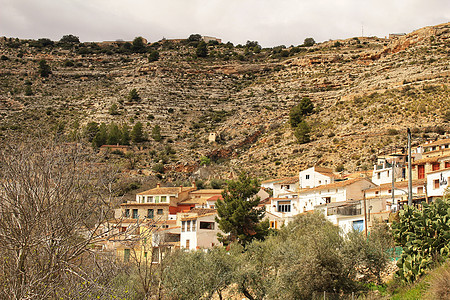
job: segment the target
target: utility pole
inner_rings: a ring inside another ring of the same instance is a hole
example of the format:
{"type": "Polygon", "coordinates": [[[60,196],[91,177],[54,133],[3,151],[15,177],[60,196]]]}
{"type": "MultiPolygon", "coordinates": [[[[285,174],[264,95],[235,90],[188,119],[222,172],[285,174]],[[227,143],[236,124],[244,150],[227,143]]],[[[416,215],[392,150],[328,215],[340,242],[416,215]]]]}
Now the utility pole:
{"type": "Polygon", "coordinates": [[[410,128],[407,129],[408,143],[408,205],[411,206],[412,204],[412,164],[411,159],[412,161],[411,154],[411,132],[410,128]]]}
{"type": "Polygon", "coordinates": [[[368,232],[367,218],[366,201],[366,192],[367,191],[363,190],[363,196],[364,212],[364,226],[365,236],[366,238],[368,233],[367,230],[368,232]]]}
{"type": "Polygon", "coordinates": [[[397,203],[395,201],[395,162],[393,157],[392,162],[392,191],[391,189],[392,197],[392,204],[394,212],[397,211],[397,203]]]}

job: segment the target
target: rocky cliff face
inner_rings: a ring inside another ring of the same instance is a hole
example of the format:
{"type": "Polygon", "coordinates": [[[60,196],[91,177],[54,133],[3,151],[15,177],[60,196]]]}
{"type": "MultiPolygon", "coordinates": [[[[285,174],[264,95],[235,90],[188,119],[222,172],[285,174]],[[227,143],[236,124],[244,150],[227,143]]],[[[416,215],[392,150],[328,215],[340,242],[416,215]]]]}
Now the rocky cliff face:
{"type": "Polygon", "coordinates": [[[373,37],[362,37],[322,43],[307,48],[285,49],[264,49],[258,54],[243,47],[231,47],[227,45],[209,45],[209,58],[195,58],[195,48],[183,43],[162,43],[152,46],[160,52],[160,60],[150,63],[146,54],[102,52],[92,45],[77,45],[68,49],[53,47],[36,48],[28,41],[3,40],[0,47],[0,98],[1,132],[3,137],[14,135],[19,131],[30,132],[38,128],[47,133],[63,135],[70,140],[83,141],[83,127],[90,121],[133,125],[140,120],[149,134],[155,125],[159,125],[164,138],[162,142],[151,141],[142,144],[135,167],[152,175],[154,164],[164,162],[167,178],[179,178],[178,170],[189,176],[199,165],[200,157],[207,156],[214,162],[217,176],[227,176],[242,169],[247,169],[262,178],[292,175],[300,169],[317,164],[333,167],[343,164],[348,171],[371,168],[374,157],[381,152],[405,145],[406,127],[413,128],[417,142],[424,138],[433,137],[448,130],[450,98],[448,88],[450,23],[424,28],[392,40],[373,37]],[[289,111],[303,97],[309,97],[316,107],[315,112],[306,119],[312,129],[310,143],[299,145],[287,123],[289,111]],[[45,58],[53,73],[47,78],[39,77],[37,62],[45,58]],[[140,100],[129,100],[129,93],[133,88],[139,93],[140,100]],[[217,133],[217,141],[212,143],[207,140],[211,132],[217,133]],[[112,104],[117,105],[117,112],[111,113],[112,104]]]}

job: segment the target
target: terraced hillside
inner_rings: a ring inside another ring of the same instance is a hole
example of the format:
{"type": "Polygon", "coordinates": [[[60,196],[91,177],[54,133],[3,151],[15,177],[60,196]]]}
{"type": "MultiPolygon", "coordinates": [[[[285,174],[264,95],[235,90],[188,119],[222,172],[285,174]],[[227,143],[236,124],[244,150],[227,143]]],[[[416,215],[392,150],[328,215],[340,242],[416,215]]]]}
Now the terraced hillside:
{"type": "Polygon", "coordinates": [[[127,124],[130,129],[138,122],[142,123],[149,140],[135,145],[139,147],[133,160],[117,154],[109,154],[103,159],[120,163],[133,174],[156,175],[172,180],[189,178],[193,173],[206,177],[226,177],[245,168],[261,178],[292,175],[302,168],[316,164],[332,167],[343,167],[349,171],[371,168],[373,160],[378,153],[405,145],[405,132],[407,127],[413,128],[415,143],[447,133],[450,119],[448,80],[450,23],[421,29],[395,39],[361,37],[323,43],[308,47],[278,47],[260,50],[253,42],[243,46],[209,44],[207,58],[196,57],[196,45],[185,41],[163,41],[149,45],[145,53],[130,52],[123,46],[89,44],[57,45],[36,45],[36,41],[22,41],[6,38],[0,40],[0,128],[3,139],[23,133],[36,132],[53,137],[90,144],[84,130],[89,122],[127,124]],[[314,113],[305,118],[311,128],[311,142],[298,145],[288,122],[290,109],[304,97],[309,97],[315,105],[314,113]],[[45,59],[52,72],[48,78],[40,76],[39,63],[45,59]],[[151,136],[156,124],[161,128],[162,141],[155,141],[151,136]],[[159,51],[159,60],[150,62],[147,51],[159,51]],[[212,162],[210,167],[200,167],[200,160],[208,164],[207,156],[212,162]],[[216,133],[216,142],[207,141],[211,133],[216,133]],[[134,88],[138,97],[129,97],[134,88]]]}

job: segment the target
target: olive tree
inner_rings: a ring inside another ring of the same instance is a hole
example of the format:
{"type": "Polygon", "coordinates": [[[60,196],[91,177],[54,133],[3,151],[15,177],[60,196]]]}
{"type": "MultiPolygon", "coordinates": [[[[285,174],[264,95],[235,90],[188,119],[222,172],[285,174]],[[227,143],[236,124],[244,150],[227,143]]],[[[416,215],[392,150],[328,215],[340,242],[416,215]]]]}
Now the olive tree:
{"type": "Polygon", "coordinates": [[[49,145],[42,141],[34,140],[30,143],[5,143],[0,151],[0,286],[0,299],[54,299],[66,296],[73,299],[86,297],[86,293],[100,293],[104,290],[99,282],[109,281],[104,276],[107,269],[111,270],[112,264],[106,262],[105,257],[97,255],[92,251],[92,246],[99,241],[105,232],[99,232],[99,226],[109,214],[109,188],[113,179],[113,172],[104,172],[91,164],[87,154],[81,152],[79,148],[66,145],[49,145]]]}

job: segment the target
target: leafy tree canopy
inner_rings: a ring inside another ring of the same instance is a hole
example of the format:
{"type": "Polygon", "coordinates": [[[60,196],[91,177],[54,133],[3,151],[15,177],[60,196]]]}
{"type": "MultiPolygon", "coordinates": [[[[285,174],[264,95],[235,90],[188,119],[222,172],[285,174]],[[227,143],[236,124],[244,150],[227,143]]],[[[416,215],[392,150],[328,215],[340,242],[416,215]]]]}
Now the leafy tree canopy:
{"type": "Polygon", "coordinates": [[[79,37],[75,36],[71,34],[67,35],[65,35],[61,38],[59,42],[61,43],[76,44],[80,43],[79,37]]]}
{"type": "Polygon", "coordinates": [[[306,47],[310,47],[314,45],[315,44],[315,40],[311,37],[307,38],[305,38],[303,45],[306,47]]]}
{"type": "MultiPolygon", "coordinates": [[[[265,209],[256,209],[261,199],[255,195],[259,190],[260,186],[258,180],[251,178],[247,173],[241,173],[237,180],[229,181],[226,189],[222,194],[224,200],[218,200],[217,205],[217,210],[218,216],[216,220],[219,224],[219,228],[224,232],[230,234],[229,241],[237,241],[244,246],[253,240],[263,240],[267,235],[269,231],[268,226],[268,221],[261,222],[265,214],[265,209]]],[[[228,241],[226,237],[219,235],[219,238],[224,242],[228,241]]]]}
{"type": "Polygon", "coordinates": [[[200,43],[199,41],[196,52],[197,57],[207,57],[208,54],[207,45],[204,41],[201,41],[200,43]]]}

